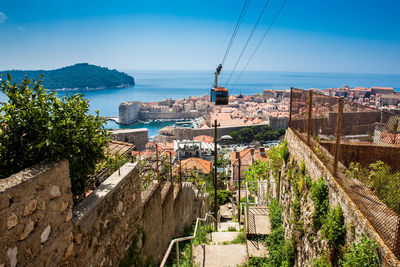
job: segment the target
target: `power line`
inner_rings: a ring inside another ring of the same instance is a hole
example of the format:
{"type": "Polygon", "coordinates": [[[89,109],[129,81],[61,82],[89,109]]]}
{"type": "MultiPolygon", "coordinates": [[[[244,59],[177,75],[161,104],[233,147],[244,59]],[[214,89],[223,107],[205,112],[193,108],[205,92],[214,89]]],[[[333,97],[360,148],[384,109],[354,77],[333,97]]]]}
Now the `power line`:
{"type": "Polygon", "coordinates": [[[247,10],[250,2],[252,0],[246,0],[244,4],[239,17],[236,24],[235,28],[233,32],[229,43],[225,52],[225,54],[221,64],[223,65],[224,64],[227,57],[232,46],[234,40],[236,36],[239,29],[240,25],[247,10]]]}
{"type": "Polygon", "coordinates": [[[261,44],[265,38],[278,17],[279,17],[280,14],[287,2],[287,0],[284,0],[280,8],[270,24],[264,33],[258,44],[250,57],[245,65],[245,66],[239,75],[237,79],[232,87],[236,86],[240,79],[243,74],[247,68],[251,60],[252,60],[261,44]]]}
{"type": "Polygon", "coordinates": [[[239,62],[251,39],[266,9],[270,1],[271,0],[267,0],[256,22],[256,23],[253,28],[252,31],[249,36],[246,43],[241,52],[239,57],[236,62],[234,67],[230,74],[225,86],[225,88],[228,84],[239,62]]]}

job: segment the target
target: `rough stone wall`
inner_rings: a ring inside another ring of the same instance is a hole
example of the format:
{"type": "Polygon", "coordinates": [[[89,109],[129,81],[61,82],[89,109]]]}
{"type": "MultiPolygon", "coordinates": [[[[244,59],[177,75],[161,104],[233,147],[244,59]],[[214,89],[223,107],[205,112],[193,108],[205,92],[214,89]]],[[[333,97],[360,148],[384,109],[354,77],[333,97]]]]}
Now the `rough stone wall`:
{"type": "Polygon", "coordinates": [[[144,150],[145,146],[148,142],[149,141],[148,136],[148,129],[146,128],[142,128],[138,129],[128,129],[114,130],[111,132],[111,136],[113,139],[118,141],[131,143],[135,145],[137,151],[138,150],[144,150]]]}
{"type": "Polygon", "coordinates": [[[63,253],[67,245],[66,239],[62,234],[71,231],[72,206],[73,206],[68,162],[64,160],[56,163],[38,165],[13,175],[6,179],[0,181],[0,214],[1,220],[0,229],[0,266],[17,266],[48,264],[53,253],[55,257],[63,257],[63,253]],[[54,252],[54,242],[56,239],[58,243],[58,252],[54,252]]]}
{"type": "MultiPolygon", "coordinates": [[[[333,176],[325,166],[305,143],[299,139],[291,129],[288,129],[286,133],[286,139],[288,142],[288,148],[291,156],[298,164],[304,159],[308,174],[314,181],[324,176],[329,188],[329,201],[331,208],[339,204],[342,208],[345,219],[345,223],[347,231],[346,236],[346,243],[349,244],[352,242],[360,240],[363,233],[368,235],[372,239],[376,241],[379,245],[382,262],[386,265],[395,266],[399,266],[400,262],[388,247],[366,218],[361,212],[339,184],[338,184],[333,176]]],[[[297,260],[298,266],[302,266],[306,261],[316,256],[318,251],[322,249],[323,245],[322,243],[310,238],[306,234],[302,241],[298,247],[299,254],[297,260]]],[[[285,179],[281,179],[281,195],[280,203],[284,206],[285,228],[285,235],[288,235],[294,229],[289,227],[289,222],[291,215],[290,205],[294,200],[293,192],[291,192],[285,179]]],[[[313,203],[308,193],[307,198],[304,198],[300,204],[302,217],[304,221],[305,232],[307,233],[311,226],[310,218],[314,208],[313,203]]],[[[282,178],[285,176],[285,168],[282,171],[282,178]]]]}
{"type": "Polygon", "coordinates": [[[137,237],[141,257],[146,260],[152,257],[157,263],[162,258],[172,237],[180,236],[184,226],[192,223],[201,210],[208,210],[208,201],[189,185],[173,185],[166,183],[163,190],[158,182],[154,182],[145,192],[141,192],[139,174],[135,163],[128,163],[108,178],[85,199],[73,208],[68,161],[64,160],[56,163],[37,165],[0,181],[0,214],[2,219],[0,225],[0,266],[51,266],[117,266],[137,237]]]}
{"type": "Polygon", "coordinates": [[[179,113],[171,112],[139,112],[140,119],[143,120],[154,120],[161,119],[165,120],[188,119],[192,119],[197,118],[202,116],[206,113],[205,112],[196,111],[192,112],[177,112],[179,113]]]}
{"type": "Polygon", "coordinates": [[[161,190],[161,183],[153,182],[146,191],[142,193],[142,197],[143,213],[142,221],[144,240],[141,256],[143,260],[150,259],[156,261],[160,256],[164,250],[161,246],[162,215],[161,190]]]}
{"type": "Polygon", "coordinates": [[[68,247],[71,251],[70,256],[65,255],[67,265],[87,266],[91,265],[96,266],[114,266],[118,264],[131,244],[133,238],[137,233],[141,224],[142,208],[141,210],[140,184],[136,164],[128,163],[112,175],[105,181],[91,194],[74,208],[73,231],[68,237],[73,240],[68,247]]]}
{"type": "MultiPolygon", "coordinates": [[[[319,256],[323,250],[327,248],[325,244],[321,240],[321,236],[320,232],[314,233],[312,229],[312,215],[314,211],[314,203],[311,198],[310,190],[306,187],[302,190],[302,196],[300,202],[301,211],[297,222],[302,222],[302,230],[304,230],[304,235],[301,237],[301,233],[295,224],[295,216],[293,207],[296,197],[295,188],[292,182],[288,181],[286,176],[288,170],[287,166],[283,166],[280,171],[281,175],[279,182],[277,183],[271,175],[269,179],[271,185],[269,194],[274,198],[279,198],[279,202],[283,209],[283,227],[285,231],[285,239],[289,241],[292,237],[296,237],[297,241],[296,246],[297,254],[295,258],[295,266],[310,266],[311,262],[319,256]],[[277,185],[279,185],[279,193],[277,190],[277,185]]],[[[298,164],[299,162],[294,163],[298,164]]]]}

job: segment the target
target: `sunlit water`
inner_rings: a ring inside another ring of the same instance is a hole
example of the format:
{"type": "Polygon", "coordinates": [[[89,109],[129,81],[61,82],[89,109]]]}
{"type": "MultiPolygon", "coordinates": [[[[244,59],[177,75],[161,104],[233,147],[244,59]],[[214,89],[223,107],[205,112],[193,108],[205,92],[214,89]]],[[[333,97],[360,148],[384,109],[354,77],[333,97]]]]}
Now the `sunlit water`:
{"type": "MultiPolygon", "coordinates": [[[[64,95],[68,93],[80,93],[90,100],[90,107],[91,113],[98,109],[101,116],[114,117],[118,117],[118,106],[121,102],[128,101],[141,101],[145,102],[158,101],[168,98],[186,98],[190,96],[199,96],[208,94],[213,81],[213,71],[126,71],[135,78],[136,85],[132,87],[124,88],[97,90],[80,90],[67,92],[59,91],[58,95],[64,95]]],[[[315,88],[322,89],[334,87],[342,87],[346,85],[353,87],[359,86],[363,87],[380,86],[396,88],[396,91],[400,91],[400,75],[351,74],[333,73],[312,73],[290,72],[246,72],[241,79],[239,83],[235,84],[236,78],[234,75],[231,83],[226,87],[230,90],[230,94],[252,94],[261,93],[265,89],[286,89],[291,87],[302,88],[315,88]]],[[[107,122],[107,128],[149,128],[149,136],[157,135],[158,130],[163,127],[174,124],[172,122],[151,122],[147,124],[140,122],[129,125],[119,125],[114,122],[107,122]]],[[[222,73],[220,79],[221,85],[225,85],[227,71],[222,73]]],[[[0,92],[0,101],[6,101],[6,96],[0,92]]]]}

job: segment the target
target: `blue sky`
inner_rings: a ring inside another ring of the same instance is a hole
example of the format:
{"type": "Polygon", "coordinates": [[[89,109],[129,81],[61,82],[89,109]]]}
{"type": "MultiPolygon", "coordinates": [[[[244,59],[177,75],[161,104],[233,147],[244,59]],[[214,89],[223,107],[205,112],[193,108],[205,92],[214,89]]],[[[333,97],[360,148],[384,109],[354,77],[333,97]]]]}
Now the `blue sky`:
{"type": "MultiPolygon", "coordinates": [[[[24,1],[3,0],[0,6],[0,69],[50,69],[81,62],[85,62],[125,70],[213,70],[221,60],[223,52],[227,44],[227,33],[231,32],[245,0],[138,1],[134,0],[126,1],[29,0],[24,1]]],[[[325,1],[317,0],[288,0],[285,7],[250,64],[248,70],[325,72],[400,74],[400,0],[366,0],[362,1],[346,0],[325,1]]],[[[264,4],[264,0],[252,0],[245,18],[231,52],[224,67],[227,70],[232,68],[264,4]]],[[[240,70],[284,0],[271,0],[267,10],[250,44],[238,66],[240,70]]]]}

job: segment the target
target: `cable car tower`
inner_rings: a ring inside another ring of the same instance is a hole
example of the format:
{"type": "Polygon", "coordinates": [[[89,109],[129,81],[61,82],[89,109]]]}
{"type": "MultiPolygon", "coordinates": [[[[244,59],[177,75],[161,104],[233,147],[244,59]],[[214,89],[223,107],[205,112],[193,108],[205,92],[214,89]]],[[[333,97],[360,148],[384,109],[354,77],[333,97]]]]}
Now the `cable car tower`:
{"type": "Polygon", "coordinates": [[[228,105],[229,103],[229,93],[227,88],[221,87],[218,86],[218,76],[220,73],[222,69],[222,64],[219,64],[214,74],[215,74],[215,83],[212,89],[211,88],[210,101],[216,105],[228,105]]]}

